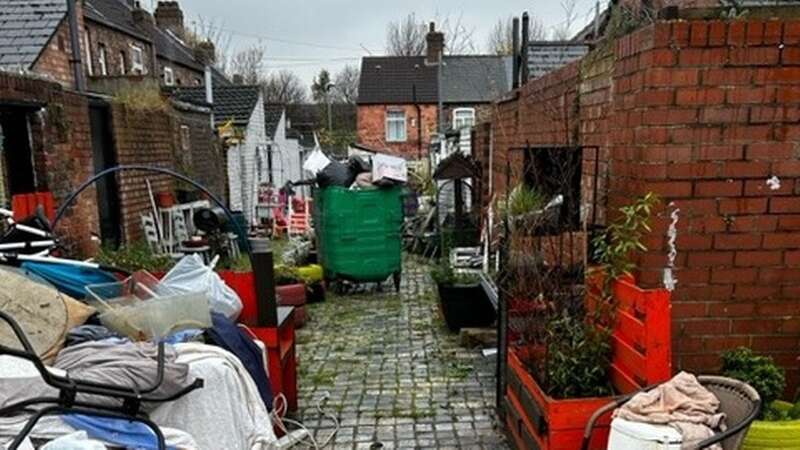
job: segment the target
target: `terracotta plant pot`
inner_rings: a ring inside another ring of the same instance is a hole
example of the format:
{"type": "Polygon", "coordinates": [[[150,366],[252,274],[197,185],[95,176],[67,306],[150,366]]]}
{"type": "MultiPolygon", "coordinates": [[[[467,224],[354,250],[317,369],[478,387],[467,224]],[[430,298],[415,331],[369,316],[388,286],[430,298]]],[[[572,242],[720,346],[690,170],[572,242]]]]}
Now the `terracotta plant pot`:
{"type": "Polygon", "coordinates": [[[174,193],[163,191],[165,192],[160,192],[156,193],[155,198],[157,206],[161,208],[169,208],[175,205],[176,201],[174,193]]]}

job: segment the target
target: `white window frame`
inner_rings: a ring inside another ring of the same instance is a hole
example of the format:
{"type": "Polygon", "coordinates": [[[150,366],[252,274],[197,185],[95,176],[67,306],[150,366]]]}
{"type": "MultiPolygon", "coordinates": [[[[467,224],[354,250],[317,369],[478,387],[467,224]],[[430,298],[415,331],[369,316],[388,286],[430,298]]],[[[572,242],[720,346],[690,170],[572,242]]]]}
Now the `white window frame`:
{"type": "Polygon", "coordinates": [[[189,126],[185,125],[181,125],[180,128],[181,147],[183,151],[187,152],[191,150],[191,131],[189,126]]]}
{"type": "Polygon", "coordinates": [[[91,37],[89,28],[88,27],[84,29],[85,33],[84,44],[85,42],[86,58],[86,69],[89,76],[94,76],[93,65],[92,53],[91,44],[91,37]]]}
{"type": "Polygon", "coordinates": [[[104,76],[108,76],[107,55],[107,50],[104,44],[99,44],[98,55],[98,62],[100,75],[104,76]]]}
{"type": "Polygon", "coordinates": [[[385,132],[386,142],[407,142],[407,120],[405,110],[390,110],[392,109],[386,111],[385,124],[385,132]],[[402,128],[400,128],[400,132],[397,136],[393,135],[391,125],[398,125],[402,123],[402,128]],[[398,116],[402,113],[402,118],[398,116]]]}
{"type": "Polygon", "coordinates": [[[146,74],[144,62],[144,56],[143,49],[136,45],[132,44],[130,45],[131,53],[131,68],[132,72],[136,73],[138,71],[139,74],[146,74]]]}
{"type": "Polygon", "coordinates": [[[452,113],[452,120],[453,128],[458,130],[474,126],[475,122],[475,108],[455,108],[452,113]],[[468,117],[459,117],[459,115],[468,115],[468,117]]]}
{"type": "Polygon", "coordinates": [[[126,54],[124,50],[121,50],[119,54],[120,58],[119,65],[120,75],[125,75],[127,72],[127,58],[126,54]]]}
{"type": "Polygon", "coordinates": [[[164,84],[167,86],[173,86],[175,85],[175,81],[174,72],[171,67],[164,67],[163,70],[163,74],[164,84]]]}

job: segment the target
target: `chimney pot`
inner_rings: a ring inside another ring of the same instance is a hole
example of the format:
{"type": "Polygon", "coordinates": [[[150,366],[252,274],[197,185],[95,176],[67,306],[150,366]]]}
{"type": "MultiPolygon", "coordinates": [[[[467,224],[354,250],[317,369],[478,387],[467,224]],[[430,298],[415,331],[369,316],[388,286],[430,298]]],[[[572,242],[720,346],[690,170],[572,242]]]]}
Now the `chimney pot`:
{"type": "Polygon", "coordinates": [[[182,37],[184,30],[184,15],[177,1],[159,1],[155,10],[154,15],[156,23],[160,28],[171,31],[173,33],[177,36],[182,37]]]}

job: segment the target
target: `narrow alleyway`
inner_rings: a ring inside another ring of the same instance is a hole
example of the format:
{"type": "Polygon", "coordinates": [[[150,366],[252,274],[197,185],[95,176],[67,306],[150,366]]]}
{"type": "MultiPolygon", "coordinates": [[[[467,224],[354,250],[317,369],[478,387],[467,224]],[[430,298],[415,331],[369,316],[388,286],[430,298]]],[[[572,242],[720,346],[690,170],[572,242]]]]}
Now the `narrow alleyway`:
{"type": "Polygon", "coordinates": [[[413,257],[405,257],[401,294],[372,291],[344,296],[329,294],[327,302],[310,306],[311,321],[298,334],[298,372],[300,391],[300,418],[315,434],[318,441],[324,441],[333,431],[333,422],[320,414],[316,407],[327,391],[330,395],[322,409],[337,415],[341,426],[330,448],[341,449],[399,448],[506,449],[502,436],[495,428],[494,404],[495,400],[494,357],[484,358],[478,349],[469,350],[459,347],[457,335],[448,332],[438,313],[436,295],[426,267],[413,257]]]}

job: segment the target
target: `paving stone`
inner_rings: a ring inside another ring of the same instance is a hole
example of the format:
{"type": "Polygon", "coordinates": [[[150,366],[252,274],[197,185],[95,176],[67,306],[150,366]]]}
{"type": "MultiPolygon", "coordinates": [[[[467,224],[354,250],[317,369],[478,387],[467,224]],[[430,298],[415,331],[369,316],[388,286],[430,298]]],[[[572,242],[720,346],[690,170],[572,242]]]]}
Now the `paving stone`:
{"type": "Polygon", "coordinates": [[[402,289],[398,294],[386,284],[382,292],[362,287],[354,294],[339,296],[329,292],[327,302],[307,306],[312,319],[297,334],[298,378],[300,397],[298,416],[318,438],[326,439],[333,430],[333,421],[318,412],[316,404],[327,393],[323,410],[336,416],[342,428],[333,441],[336,449],[447,448],[468,449],[508,449],[504,437],[495,427],[494,402],[494,361],[483,357],[478,350],[460,348],[458,335],[449,333],[439,315],[434,286],[429,275],[430,267],[416,257],[404,256],[402,289]]]}

